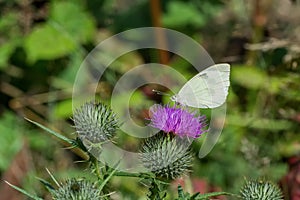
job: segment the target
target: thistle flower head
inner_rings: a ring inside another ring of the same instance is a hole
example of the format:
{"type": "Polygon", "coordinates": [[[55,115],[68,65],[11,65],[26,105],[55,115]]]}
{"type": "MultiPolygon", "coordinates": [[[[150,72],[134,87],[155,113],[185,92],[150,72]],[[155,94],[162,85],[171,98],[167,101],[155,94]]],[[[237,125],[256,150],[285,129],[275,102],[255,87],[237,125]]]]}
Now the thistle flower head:
{"type": "Polygon", "coordinates": [[[243,200],[283,200],[282,192],[281,191],[278,186],[272,183],[267,181],[257,180],[247,181],[240,191],[240,194],[243,200]]]}
{"type": "Polygon", "coordinates": [[[150,110],[150,119],[151,121],[149,125],[153,127],[163,131],[167,133],[172,133],[181,137],[185,136],[193,138],[197,138],[204,132],[205,122],[205,116],[197,116],[196,113],[191,113],[184,109],[183,108],[174,106],[175,107],[168,106],[154,105],[150,110]]]}
{"type": "Polygon", "coordinates": [[[141,160],[144,166],[145,167],[152,172],[158,177],[169,179],[174,179],[182,175],[189,170],[192,164],[193,157],[191,151],[188,147],[185,140],[181,138],[170,135],[165,134],[160,132],[154,136],[146,139],[140,150],[141,154],[140,155],[141,160]]]}
{"type": "Polygon", "coordinates": [[[90,182],[86,180],[82,180],[70,179],[66,181],[66,183],[57,189],[51,192],[52,194],[52,198],[55,200],[83,200],[87,199],[92,200],[97,200],[101,199],[101,191],[97,188],[95,184],[90,182]]]}
{"type": "Polygon", "coordinates": [[[115,132],[118,127],[118,122],[115,113],[107,106],[102,103],[98,103],[88,102],[83,105],[78,109],[74,112],[73,118],[76,130],[80,139],[87,141],[94,144],[97,143],[101,143],[106,141],[112,138],[115,134],[115,132]]]}

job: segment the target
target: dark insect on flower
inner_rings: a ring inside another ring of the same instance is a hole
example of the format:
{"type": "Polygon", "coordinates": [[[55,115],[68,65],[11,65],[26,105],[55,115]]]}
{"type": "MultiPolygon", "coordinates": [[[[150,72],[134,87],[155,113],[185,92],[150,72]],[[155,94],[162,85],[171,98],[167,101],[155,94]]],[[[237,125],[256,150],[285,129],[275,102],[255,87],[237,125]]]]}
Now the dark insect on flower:
{"type": "Polygon", "coordinates": [[[169,179],[174,179],[184,174],[189,171],[189,170],[192,165],[193,157],[191,151],[189,147],[187,138],[182,138],[160,132],[160,133],[150,138],[147,138],[143,144],[140,151],[140,157],[143,164],[145,168],[146,168],[152,172],[158,177],[169,179]]]}
{"type": "Polygon", "coordinates": [[[204,128],[206,127],[205,120],[205,116],[197,116],[196,113],[191,113],[184,109],[183,108],[174,106],[175,107],[155,105],[150,109],[150,119],[151,121],[149,125],[153,127],[161,130],[167,133],[172,133],[181,137],[186,136],[192,138],[196,138],[200,136],[204,132],[205,132],[204,128]]]}
{"type": "Polygon", "coordinates": [[[73,119],[75,126],[76,130],[80,139],[84,141],[88,141],[90,143],[95,144],[102,143],[109,140],[115,136],[116,129],[119,127],[118,121],[114,112],[107,106],[102,103],[98,103],[88,102],[83,105],[78,109],[74,112],[73,119]]]}
{"type": "Polygon", "coordinates": [[[283,196],[281,191],[279,187],[276,185],[270,182],[261,180],[250,180],[252,181],[247,181],[240,191],[240,196],[241,196],[243,200],[283,200],[283,196]]]}
{"type": "Polygon", "coordinates": [[[78,182],[74,182],[71,186],[72,187],[70,187],[72,191],[76,192],[80,191],[80,184],[78,182]]]}

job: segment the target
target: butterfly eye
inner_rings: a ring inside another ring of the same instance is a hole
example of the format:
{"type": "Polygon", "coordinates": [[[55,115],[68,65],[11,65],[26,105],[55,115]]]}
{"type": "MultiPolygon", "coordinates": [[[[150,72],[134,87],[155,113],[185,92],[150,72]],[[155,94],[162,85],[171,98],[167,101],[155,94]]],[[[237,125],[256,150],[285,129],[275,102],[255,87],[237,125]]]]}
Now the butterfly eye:
{"type": "Polygon", "coordinates": [[[177,101],[177,97],[178,96],[174,95],[170,98],[172,101],[177,101]]]}

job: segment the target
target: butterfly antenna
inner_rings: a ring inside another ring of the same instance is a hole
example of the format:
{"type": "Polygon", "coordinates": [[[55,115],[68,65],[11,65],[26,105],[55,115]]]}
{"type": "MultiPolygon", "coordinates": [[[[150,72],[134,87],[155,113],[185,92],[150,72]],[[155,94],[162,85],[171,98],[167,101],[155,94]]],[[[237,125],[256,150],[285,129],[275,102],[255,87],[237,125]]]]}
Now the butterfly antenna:
{"type": "Polygon", "coordinates": [[[154,92],[159,95],[163,95],[170,96],[170,94],[160,91],[153,89],[152,88],[152,92],[154,92]]]}

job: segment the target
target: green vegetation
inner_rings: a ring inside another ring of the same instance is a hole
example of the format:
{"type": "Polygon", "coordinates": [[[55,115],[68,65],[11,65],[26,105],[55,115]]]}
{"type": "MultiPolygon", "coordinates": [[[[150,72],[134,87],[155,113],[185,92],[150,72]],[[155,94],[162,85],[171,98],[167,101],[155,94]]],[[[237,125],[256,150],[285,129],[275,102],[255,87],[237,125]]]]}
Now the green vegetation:
{"type": "MultiPolygon", "coordinates": [[[[218,142],[209,155],[202,159],[195,158],[192,171],[183,179],[171,184],[168,195],[169,199],[189,199],[198,192],[218,192],[223,191],[238,194],[245,180],[255,180],[261,178],[277,183],[289,172],[289,164],[287,160],[292,157],[299,157],[300,151],[300,39],[299,34],[300,14],[300,4],[299,0],[251,1],[245,2],[237,0],[224,1],[194,0],[166,0],[157,5],[155,0],[118,1],[114,0],[31,0],[5,0],[0,2],[0,168],[1,178],[31,193],[49,200],[48,192],[41,185],[53,180],[44,168],[48,168],[59,181],[69,178],[87,177],[79,184],[88,185],[93,178],[88,170],[88,163],[79,161],[86,161],[88,155],[79,148],[70,148],[72,139],[76,138],[72,118],[72,89],[77,72],[84,59],[93,48],[106,38],[129,29],[148,26],[161,26],[179,31],[191,37],[207,50],[216,63],[226,62],[231,64],[230,86],[227,101],[227,114],[223,131],[218,142]],[[40,128],[28,122],[25,117],[61,134],[58,139],[42,132],[40,128]],[[14,180],[14,170],[21,165],[20,172],[14,180]],[[46,180],[40,184],[34,177],[41,177],[46,180]],[[184,189],[177,185],[179,181],[184,189]]],[[[144,49],[128,53],[116,59],[104,73],[97,87],[96,98],[108,105],[114,86],[121,76],[136,66],[146,63],[163,63],[172,67],[188,78],[194,76],[197,72],[185,59],[179,56],[153,49],[144,49]]],[[[156,95],[152,89],[169,92],[166,88],[152,84],[141,87],[133,93],[129,103],[130,115],[137,124],[144,125],[148,123],[147,108],[156,103],[169,103],[169,96],[156,95]]],[[[138,178],[116,176],[107,178],[115,172],[109,169],[103,180],[107,180],[104,191],[117,191],[111,196],[115,199],[144,199],[148,183],[140,182],[138,178]]],[[[129,136],[118,130],[114,141],[122,148],[132,151],[138,151],[140,139],[129,136]]],[[[190,147],[196,156],[205,137],[201,137],[190,147]]],[[[121,94],[115,98],[120,107],[115,108],[117,113],[122,112],[122,104],[126,98],[121,94]]],[[[209,121],[211,113],[209,109],[200,109],[201,113],[206,115],[209,121]]],[[[110,48],[116,51],[123,47],[120,41],[110,48]]],[[[93,79],[93,69],[85,80],[93,79]]],[[[6,185],[3,181],[0,185],[0,191],[4,190],[6,185]]],[[[11,189],[3,193],[14,195],[11,189]]],[[[74,179],[68,179],[70,184],[74,179]]],[[[291,194],[284,194],[286,198],[291,194]]]]}

